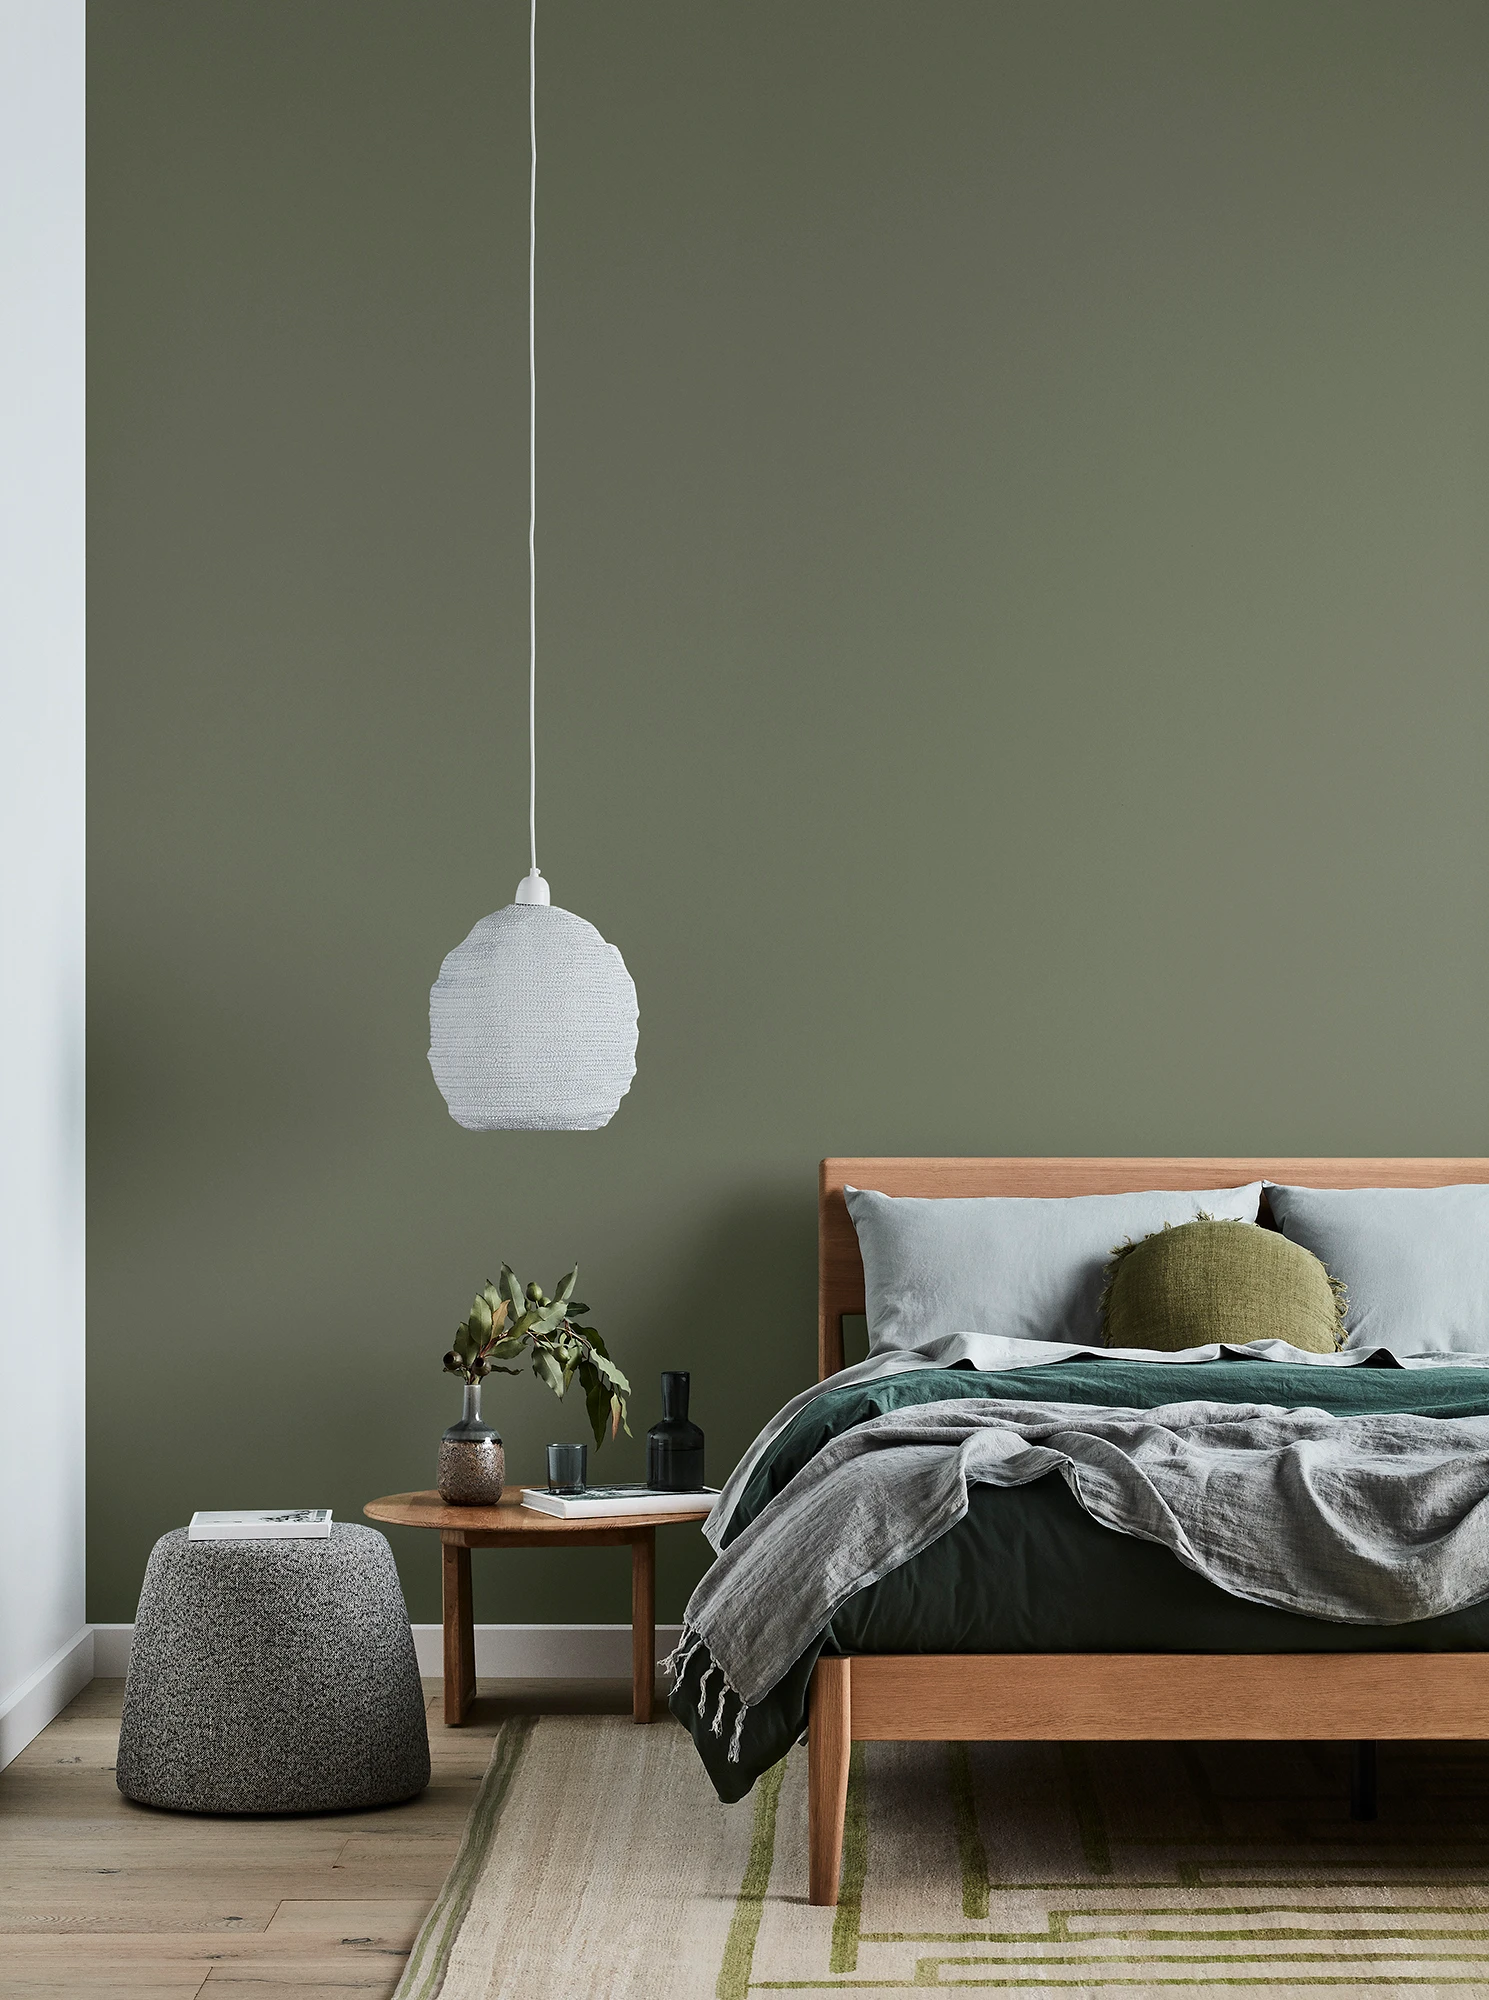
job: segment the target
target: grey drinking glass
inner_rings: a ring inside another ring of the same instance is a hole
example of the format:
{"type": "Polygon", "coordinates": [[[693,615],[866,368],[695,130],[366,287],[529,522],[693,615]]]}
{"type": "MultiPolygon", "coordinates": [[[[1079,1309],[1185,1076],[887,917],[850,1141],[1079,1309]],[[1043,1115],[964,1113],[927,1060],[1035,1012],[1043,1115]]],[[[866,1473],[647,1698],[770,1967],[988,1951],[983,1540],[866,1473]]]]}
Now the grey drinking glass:
{"type": "Polygon", "coordinates": [[[552,1443],[547,1446],[548,1490],[556,1494],[576,1494],[585,1491],[587,1470],[587,1446],[583,1444],[552,1443]]]}

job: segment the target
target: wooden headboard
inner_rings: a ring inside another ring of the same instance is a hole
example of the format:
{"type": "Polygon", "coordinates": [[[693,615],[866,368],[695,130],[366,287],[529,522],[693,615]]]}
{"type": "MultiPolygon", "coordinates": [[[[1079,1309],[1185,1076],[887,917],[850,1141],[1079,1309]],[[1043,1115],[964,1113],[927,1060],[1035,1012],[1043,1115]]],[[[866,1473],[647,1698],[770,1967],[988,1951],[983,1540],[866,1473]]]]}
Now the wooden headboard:
{"type": "Polygon", "coordinates": [[[819,1380],[844,1366],[843,1316],[865,1312],[865,1281],[857,1238],[842,1192],[845,1184],[898,1196],[941,1197],[1032,1196],[1056,1197],[1163,1189],[1217,1189],[1266,1179],[1280,1184],[1343,1188],[1378,1187],[1424,1187],[1489,1182],[1488,1159],[1040,1158],[993,1157],[989,1158],[828,1158],[821,1163],[819,1178],[819,1380]]]}

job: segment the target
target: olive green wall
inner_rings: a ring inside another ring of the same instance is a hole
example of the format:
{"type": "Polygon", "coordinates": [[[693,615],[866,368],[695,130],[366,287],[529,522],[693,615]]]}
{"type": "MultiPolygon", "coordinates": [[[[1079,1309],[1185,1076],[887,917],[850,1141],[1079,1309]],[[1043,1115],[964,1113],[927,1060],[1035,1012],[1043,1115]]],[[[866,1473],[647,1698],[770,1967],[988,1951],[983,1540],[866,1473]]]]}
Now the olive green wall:
{"type": "MultiPolygon", "coordinates": [[[[525,868],[525,8],[508,0],[107,0],[92,12],[90,1615],[128,1619],[152,1539],[200,1505],[332,1503],[425,1484],[456,1393],[437,1360],[473,1290],[503,1258],[549,1280],[577,1256],[594,1314],[637,1385],[637,1440],[599,1458],[602,1472],[635,1476],[661,1366],[689,1365],[715,1476],[813,1367],[814,1165],[824,1152],[1486,1152],[1489,563],[1489,10],[1475,5],[909,0],[546,0],[540,30],[541,859],[556,896],[620,945],[640,991],[639,1077],[599,1135],[467,1135],[450,1122],[425,1065],[427,990],[443,956],[525,868]]],[[[478,1565],[480,1618],[623,1618],[624,1565],[598,1553],[478,1565]]],[[[583,1419],[525,1378],[492,1399],[519,1476],[583,1419]]],[[[663,1538],[661,1611],[677,1615],[701,1546],[684,1530],[663,1538]]],[[[435,1550],[400,1539],[412,1614],[436,1615],[435,1550]]]]}

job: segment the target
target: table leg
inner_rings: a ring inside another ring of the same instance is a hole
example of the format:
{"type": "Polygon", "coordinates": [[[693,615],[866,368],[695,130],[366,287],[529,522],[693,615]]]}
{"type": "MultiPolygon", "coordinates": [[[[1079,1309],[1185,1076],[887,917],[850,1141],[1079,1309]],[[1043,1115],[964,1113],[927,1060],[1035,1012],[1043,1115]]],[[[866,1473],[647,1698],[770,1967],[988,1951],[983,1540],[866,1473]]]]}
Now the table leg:
{"type": "Polygon", "coordinates": [[[471,1557],[469,1548],[447,1541],[443,1543],[442,1595],[443,1611],[444,1720],[447,1727],[463,1725],[475,1693],[474,1625],[471,1580],[471,1557]]]}
{"type": "Polygon", "coordinates": [[[632,1543],[633,1719],[638,1724],[651,1722],[653,1714],[655,1669],[655,1529],[650,1526],[636,1535],[632,1543]]]}

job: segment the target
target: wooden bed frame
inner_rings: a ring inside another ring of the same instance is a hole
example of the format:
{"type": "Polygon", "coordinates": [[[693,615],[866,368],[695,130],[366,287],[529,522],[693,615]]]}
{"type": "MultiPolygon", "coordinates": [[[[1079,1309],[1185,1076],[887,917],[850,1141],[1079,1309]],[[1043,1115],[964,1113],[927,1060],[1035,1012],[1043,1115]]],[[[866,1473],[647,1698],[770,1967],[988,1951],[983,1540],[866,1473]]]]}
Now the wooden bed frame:
{"type": "MultiPolygon", "coordinates": [[[[837,1904],[850,1750],[854,1740],[1348,1740],[1478,1738],[1489,1734],[1489,1653],[1247,1654],[902,1654],[820,1658],[811,1683],[809,1715],[809,1896],[813,1905],[837,1904]]],[[[865,1283],[858,1242],[842,1193],[845,1185],[919,1197],[1065,1196],[1161,1189],[1213,1189],[1259,1181],[1327,1187],[1420,1187],[1489,1182],[1489,1159],[906,1158],[824,1160],[819,1173],[819,1380],[844,1366],[843,1317],[865,1311],[865,1283]]]]}

